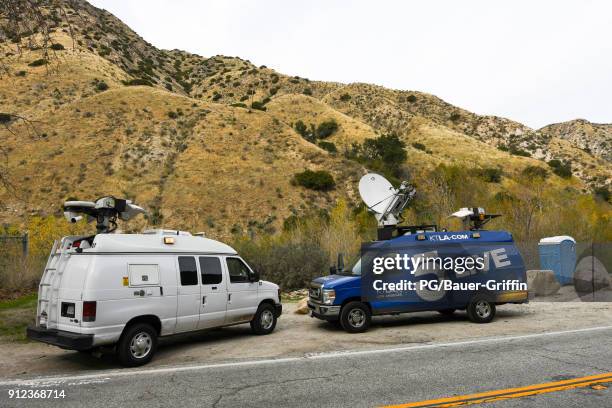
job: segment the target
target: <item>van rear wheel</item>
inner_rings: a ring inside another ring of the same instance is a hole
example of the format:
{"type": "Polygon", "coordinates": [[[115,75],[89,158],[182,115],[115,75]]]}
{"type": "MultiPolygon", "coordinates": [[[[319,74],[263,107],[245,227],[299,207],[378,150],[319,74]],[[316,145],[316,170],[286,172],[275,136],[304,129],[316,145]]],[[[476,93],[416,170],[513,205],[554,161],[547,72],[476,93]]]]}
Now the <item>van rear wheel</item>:
{"type": "Polygon", "coordinates": [[[251,328],[254,333],[259,335],[263,335],[271,333],[274,329],[277,322],[277,318],[275,312],[274,307],[268,303],[262,303],[259,307],[254,317],[250,322],[251,328]]]}
{"type": "Polygon", "coordinates": [[[128,327],[122,335],[118,344],[118,357],[121,364],[128,367],[140,366],[148,363],[153,357],[156,351],[157,343],[157,332],[150,324],[144,323],[137,323],[128,327]]]}
{"type": "Polygon", "coordinates": [[[495,316],[496,312],[496,307],[494,303],[490,301],[487,297],[480,295],[476,295],[470,302],[467,308],[467,313],[469,318],[472,322],[479,323],[488,323],[492,321],[495,316]]]}

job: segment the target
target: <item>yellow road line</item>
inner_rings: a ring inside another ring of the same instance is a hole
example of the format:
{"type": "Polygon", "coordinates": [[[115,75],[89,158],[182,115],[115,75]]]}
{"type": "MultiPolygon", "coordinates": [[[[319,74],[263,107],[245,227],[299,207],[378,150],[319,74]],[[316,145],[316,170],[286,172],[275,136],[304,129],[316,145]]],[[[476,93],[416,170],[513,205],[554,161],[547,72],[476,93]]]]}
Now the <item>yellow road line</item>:
{"type": "Polygon", "coordinates": [[[404,404],[390,405],[383,408],[410,408],[453,407],[492,402],[541,394],[589,386],[596,384],[612,382],[612,372],[607,373],[541,384],[537,384],[521,387],[504,389],[460,396],[429,400],[404,404]]]}

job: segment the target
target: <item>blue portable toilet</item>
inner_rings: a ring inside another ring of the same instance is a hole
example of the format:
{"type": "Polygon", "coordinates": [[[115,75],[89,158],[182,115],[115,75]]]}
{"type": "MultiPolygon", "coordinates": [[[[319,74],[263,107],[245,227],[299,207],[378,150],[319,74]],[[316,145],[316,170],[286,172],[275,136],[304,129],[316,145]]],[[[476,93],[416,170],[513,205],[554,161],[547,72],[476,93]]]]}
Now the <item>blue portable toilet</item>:
{"type": "Polygon", "coordinates": [[[543,238],[539,241],[539,251],[540,265],[541,269],[552,270],[559,283],[562,285],[572,284],[576,261],[576,242],[571,236],[556,236],[543,238]]]}

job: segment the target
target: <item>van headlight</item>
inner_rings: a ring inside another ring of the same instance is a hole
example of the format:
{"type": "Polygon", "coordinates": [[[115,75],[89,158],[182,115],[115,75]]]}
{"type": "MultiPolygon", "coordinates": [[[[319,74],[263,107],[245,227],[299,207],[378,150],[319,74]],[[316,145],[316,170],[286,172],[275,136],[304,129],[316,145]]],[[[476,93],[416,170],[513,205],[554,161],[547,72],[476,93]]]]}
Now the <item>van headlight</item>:
{"type": "Polygon", "coordinates": [[[325,304],[330,305],[334,303],[336,294],[334,289],[323,289],[322,294],[322,302],[325,304]]]}

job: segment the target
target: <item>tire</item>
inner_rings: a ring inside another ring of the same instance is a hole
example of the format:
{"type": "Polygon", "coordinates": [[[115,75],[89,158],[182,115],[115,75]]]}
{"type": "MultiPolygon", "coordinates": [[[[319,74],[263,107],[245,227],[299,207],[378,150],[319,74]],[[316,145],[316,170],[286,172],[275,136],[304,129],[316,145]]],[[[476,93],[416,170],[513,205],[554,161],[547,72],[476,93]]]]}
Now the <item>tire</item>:
{"type": "Polygon", "coordinates": [[[144,323],[137,323],[126,328],[119,341],[117,348],[118,359],[123,366],[130,367],[134,367],[146,364],[152,359],[156,351],[157,345],[157,332],[150,324],[144,323]]]}
{"type": "Polygon", "coordinates": [[[449,309],[445,309],[437,310],[437,312],[445,316],[450,316],[454,314],[456,310],[451,308],[449,309]]]}
{"type": "Polygon", "coordinates": [[[369,307],[364,303],[357,301],[353,301],[346,304],[342,309],[340,315],[340,324],[344,330],[350,333],[357,333],[364,332],[369,328],[371,321],[371,313],[369,307]]]}
{"type": "Polygon", "coordinates": [[[254,333],[258,335],[266,335],[271,333],[275,328],[277,322],[277,318],[275,314],[275,310],[273,306],[268,303],[262,303],[259,307],[254,317],[250,322],[251,328],[254,333]]]}
{"type": "Polygon", "coordinates": [[[467,308],[467,313],[470,320],[475,323],[488,323],[492,321],[495,316],[496,312],[496,308],[494,303],[489,300],[486,296],[476,295],[470,302],[467,308]]]}

